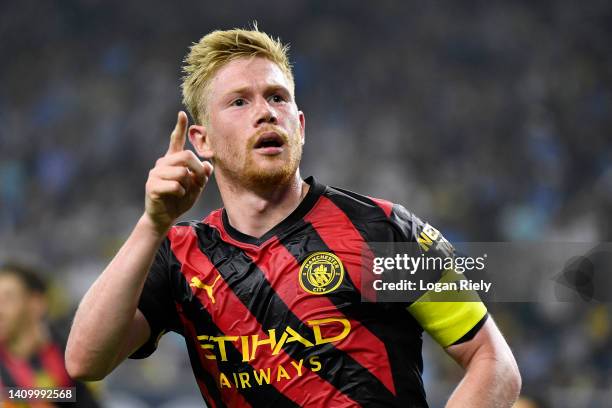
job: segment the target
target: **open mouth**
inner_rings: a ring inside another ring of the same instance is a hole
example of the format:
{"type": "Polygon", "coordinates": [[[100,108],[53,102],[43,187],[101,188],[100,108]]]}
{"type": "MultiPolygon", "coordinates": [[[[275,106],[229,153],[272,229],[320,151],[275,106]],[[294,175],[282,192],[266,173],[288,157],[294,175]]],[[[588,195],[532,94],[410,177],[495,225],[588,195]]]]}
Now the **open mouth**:
{"type": "Polygon", "coordinates": [[[274,132],[269,132],[261,135],[255,144],[254,148],[256,149],[275,148],[279,148],[283,146],[284,142],[281,136],[274,132]]]}

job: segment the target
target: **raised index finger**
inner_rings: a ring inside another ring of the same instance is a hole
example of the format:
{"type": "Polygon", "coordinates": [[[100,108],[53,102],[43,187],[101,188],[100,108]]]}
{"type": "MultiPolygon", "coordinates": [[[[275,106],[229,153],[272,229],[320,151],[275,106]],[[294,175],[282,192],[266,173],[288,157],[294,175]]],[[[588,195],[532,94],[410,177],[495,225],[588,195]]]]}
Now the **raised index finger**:
{"type": "Polygon", "coordinates": [[[186,131],[188,123],[187,115],[183,111],[179,111],[176,124],[174,129],[171,134],[169,147],[166,155],[167,155],[183,151],[184,149],[186,138],[186,131]]]}

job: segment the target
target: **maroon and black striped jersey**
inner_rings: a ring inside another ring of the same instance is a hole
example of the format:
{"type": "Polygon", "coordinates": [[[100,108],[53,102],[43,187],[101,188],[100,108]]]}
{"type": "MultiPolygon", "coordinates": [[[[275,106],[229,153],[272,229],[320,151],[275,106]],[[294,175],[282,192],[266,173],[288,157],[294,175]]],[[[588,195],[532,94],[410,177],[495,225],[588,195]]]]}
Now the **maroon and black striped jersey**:
{"type": "Polygon", "coordinates": [[[201,222],[180,223],[172,228],[157,254],[146,281],[139,305],[151,328],[151,338],[131,358],[142,358],[151,354],[163,333],[174,331],[184,336],[197,383],[208,407],[427,407],[421,375],[423,368],[421,352],[423,328],[445,347],[474,334],[487,316],[483,303],[414,302],[410,304],[394,303],[370,303],[361,301],[361,256],[371,242],[415,242],[426,224],[399,205],[322,185],[309,177],[310,191],[293,213],[261,238],[248,237],[231,226],[223,209],[214,211],[201,222]]]}

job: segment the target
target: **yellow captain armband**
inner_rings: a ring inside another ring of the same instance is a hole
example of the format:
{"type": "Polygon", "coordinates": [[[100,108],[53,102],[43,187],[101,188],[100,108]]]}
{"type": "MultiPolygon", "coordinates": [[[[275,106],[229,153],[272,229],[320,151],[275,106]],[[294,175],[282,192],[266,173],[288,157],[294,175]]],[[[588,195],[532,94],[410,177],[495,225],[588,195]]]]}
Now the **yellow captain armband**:
{"type": "Polygon", "coordinates": [[[462,337],[481,321],[488,311],[482,302],[424,302],[418,301],[409,306],[408,310],[419,323],[443,348],[451,345],[462,337]]]}
{"type": "MultiPolygon", "coordinates": [[[[429,290],[407,308],[423,329],[427,332],[443,347],[450,346],[475,327],[487,314],[487,310],[475,291],[463,291],[458,297],[459,301],[452,301],[448,293],[437,293],[429,290]]],[[[450,273],[445,275],[439,280],[442,282],[456,280],[458,274],[450,273]]]]}

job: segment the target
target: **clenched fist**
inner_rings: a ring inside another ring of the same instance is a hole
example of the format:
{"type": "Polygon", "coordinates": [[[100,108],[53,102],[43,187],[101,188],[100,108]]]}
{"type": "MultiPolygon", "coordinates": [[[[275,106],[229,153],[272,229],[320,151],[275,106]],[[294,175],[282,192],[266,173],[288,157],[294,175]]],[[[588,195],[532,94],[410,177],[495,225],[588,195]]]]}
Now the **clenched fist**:
{"type": "Polygon", "coordinates": [[[202,192],[213,170],[213,166],[208,162],[202,162],[191,150],[185,150],[186,133],[188,122],[187,115],[181,110],[178,115],[176,126],[171,134],[169,148],[165,155],[157,160],[154,168],[150,171],[146,186],[145,213],[158,231],[165,233],[172,225],[178,217],[192,207],[202,192]]]}

